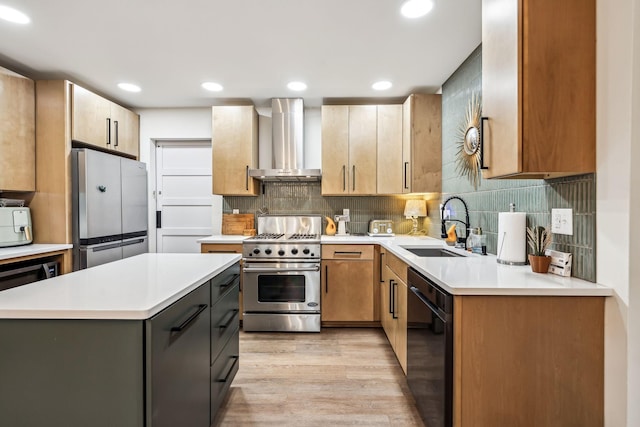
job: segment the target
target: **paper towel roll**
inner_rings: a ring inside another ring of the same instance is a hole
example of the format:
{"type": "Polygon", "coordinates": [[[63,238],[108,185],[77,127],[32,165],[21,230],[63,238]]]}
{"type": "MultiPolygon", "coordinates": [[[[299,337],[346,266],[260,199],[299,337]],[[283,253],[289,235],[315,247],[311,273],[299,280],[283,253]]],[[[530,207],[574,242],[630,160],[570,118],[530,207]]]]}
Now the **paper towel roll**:
{"type": "Polygon", "coordinates": [[[497,256],[497,261],[502,264],[519,265],[524,265],[526,262],[526,213],[522,212],[500,212],[498,220],[498,233],[497,256]]]}

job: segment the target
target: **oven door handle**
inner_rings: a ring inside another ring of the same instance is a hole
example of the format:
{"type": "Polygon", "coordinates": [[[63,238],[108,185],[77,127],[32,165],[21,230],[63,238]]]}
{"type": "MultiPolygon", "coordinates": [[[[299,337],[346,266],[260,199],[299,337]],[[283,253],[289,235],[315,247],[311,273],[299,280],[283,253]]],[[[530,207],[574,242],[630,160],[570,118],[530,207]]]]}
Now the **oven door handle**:
{"type": "Polygon", "coordinates": [[[299,272],[317,272],[321,270],[319,266],[314,267],[294,268],[253,268],[245,266],[242,272],[259,273],[276,273],[299,272]]]}
{"type": "Polygon", "coordinates": [[[416,286],[411,286],[410,289],[430,310],[432,312],[444,322],[447,322],[451,320],[451,315],[446,313],[445,313],[434,304],[426,298],[420,290],[416,286]]]}

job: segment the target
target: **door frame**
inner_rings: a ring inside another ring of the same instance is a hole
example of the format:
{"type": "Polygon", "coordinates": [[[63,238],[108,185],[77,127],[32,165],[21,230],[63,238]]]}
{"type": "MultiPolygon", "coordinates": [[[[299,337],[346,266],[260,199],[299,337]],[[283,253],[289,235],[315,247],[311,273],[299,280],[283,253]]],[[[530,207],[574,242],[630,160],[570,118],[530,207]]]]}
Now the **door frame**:
{"type": "Polygon", "coordinates": [[[151,138],[150,142],[148,186],[149,190],[148,217],[148,222],[149,252],[157,252],[157,239],[156,208],[157,200],[156,175],[157,171],[156,164],[156,151],[158,144],[165,143],[188,143],[199,142],[212,144],[212,138],[151,138]]]}

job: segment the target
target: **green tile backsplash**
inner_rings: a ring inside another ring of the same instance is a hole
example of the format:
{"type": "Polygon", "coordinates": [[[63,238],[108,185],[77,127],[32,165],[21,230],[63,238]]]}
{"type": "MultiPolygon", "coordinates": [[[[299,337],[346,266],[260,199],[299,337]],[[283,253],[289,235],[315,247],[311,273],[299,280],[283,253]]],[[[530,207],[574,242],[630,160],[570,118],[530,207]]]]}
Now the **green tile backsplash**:
{"type": "MultiPolygon", "coordinates": [[[[469,208],[471,227],[481,227],[487,236],[489,253],[496,254],[497,242],[498,212],[509,210],[509,203],[515,203],[518,211],[527,212],[527,224],[549,226],[551,208],[572,208],[574,215],[574,236],[554,235],[553,249],[574,254],[572,276],[595,282],[595,174],[548,180],[483,180],[476,191],[466,178],[458,176],[455,165],[456,141],[457,130],[464,118],[468,100],[474,92],[480,93],[482,85],[481,74],[482,51],[479,46],[444,84],[442,90],[442,137],[443,145],[442,184],[443,194],[402,196],[348,197],[322,197],[320,183],[264,182],[264,193],[256,197],[224,197],[224,213],[231,213],[234,208],[243,213],[255,213],[264,208],[271,214],[318,214],[329,216],[342,213],[343,208],[350,209],[351,221],[346,228],[352,233],[366,234],[369,219],[390,219],[394,221],[396,234],[406,234],[411,228],[411,221],[403,216],[405,201],[412,198],[423,198],[428,200],[428,217],[419,223],[430,236],[440,238],[439,202],[452,195],[462,196],[469,208]]],[[[462,214],[460,205],[452,202],[450,207],[462,214]]]]}
{"type": "MultiPolygon", "coordinates": [[[[497,246],[498,213],[509,210],[509,203],[516,203],[516,209],[527,213],[527,226],[535,225],[550,226],[551,208],[573,208],[573,236],[554,235],[552,249],[573,253],[572,276],[595,282],[595,174],[591,174],[550,180],[483,180],[476,191],[466,178],[458,176],[455,162],[457,130],[465,117],[465,112],[469,99],[474,92],[481,94],[482,86],[482,51],[480,45],[442,86],[442,119],[443,163],[442,178],[443,200],[452,194],[463,198],[469,208],[471,227],[482,227],[488,241],[488,252],[495,254],[497,246]]],[[[453,207],[461,211],[461,206],[452,202],[453,207]]],[[[438,222],[438,216],[434,216],[431,221],[438,222]]]]}

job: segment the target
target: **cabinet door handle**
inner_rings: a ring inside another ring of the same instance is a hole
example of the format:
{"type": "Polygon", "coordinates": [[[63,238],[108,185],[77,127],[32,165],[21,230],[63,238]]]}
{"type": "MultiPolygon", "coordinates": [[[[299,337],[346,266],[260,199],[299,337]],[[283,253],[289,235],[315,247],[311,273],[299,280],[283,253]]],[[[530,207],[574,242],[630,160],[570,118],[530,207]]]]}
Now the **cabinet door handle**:
{"type": "Polygon", "coordinates": [[[383,275],[383,257],[385,254],[383,251],[380,255],[380,263],[379,270],[380,278],[379,282],[382,283],[384,282],[383,275]]]}
{"type": "Polygon", "coordinates": [[[408,167],[409,163],[410,162],[404,162],[404,189],[409,189],[408,185],[407,172],[408,167]]]}
{"type": "Polygon", "coordinates": [[[234,360],[234,361],[229,370],[223,379],[217,379],[216,382],[226,383],[234,370],[235,365],[238,363],[239,357],[240,356],[232,356],[229,358],[234,360]]]}
{"type": "Polygon", "coordinates": [[[346,165],[343,165],[342,169],[343,179],[343,192],[346,191],[346,165]]]}
{"type": "Polygon", "coordinates": [[[480,130],[480,169],[484,169],[485,170],[490,168],[484,164],[484,145],[485,147],[484,138],[484,122],[489,120],[489,118],[487,117],[481,117],[480,130]]]}
{"type": "Polygon", "coordinates": [[[237,281],[239,281],[240,275],[241,274],[234,274],[228,282],[219,286],[221,287],[219,288],[223,289],[230,286],[236,282],[237,281]]]}
{"type": "Polygon", "coordinates": [[[392,317],[393,319],[397,319],[398,317],[396,311],[396,299],[395,294],[396,296],[396,291],[398,283],[395,281],[393,281],[392,290],[393,300],[393,306],[392,317]]]}
{"type": "Polygon", "coordinates": [[[233,321],[237,316],[239,312],[239,309],[232,309],[234,310],[230,311],[231,315],[228,321],[226,322],[222,325],[218,326],[219,329],[225,329],[229,327],[233,321]]]}
{"type": "Polygon", "coordinates": [[[106,118],[107,134],[106,146],[111,144],[111,120],[110,118],[106,118]]]}
{"type": "Polygon", "coordinates": [[[341,254],[342,255],[354,255],[358,256],[362,255],[362,252],[360,251],[334,251],[334,256],[341,254]]]}
{"type": "Polygon", "coordinates": [[[245,174],[245,188],[247,192],[249,189],[249,167],[247,164],[245,174]]]}
{"type": "Polygon", "coordinates": [[[328,293],[328,265],[325,265],[325,293],[328,293]]]}
{"type": "Polygon", "coordinates": [[[187,319],[181,324],[178,326],[174,326],[169,330],[173,333],[180,333],[187,329],[197,318],[208,306],[207,304],[199,304],[196,312],[187,319]]]}
{"type": "Polygon", "coordinates": [[[389,279],[389,313],[393,315],[393,308],[394,304],[393,297],[393,285],[394,281],[393,279],[389,279]]]}
{"type": "Polygon", "coordinates": [[[352,183],[353,185],[352,188],[354,192],[356,188],[356,175],[355,173],[356,167],[354,164],[352,167],[352,183]]]}
{"type": "Polygon", "coordinates": [[[120,123],[116,120],[114,120],[114,126],[115,138],[115,142],[114,146],[117,147],[119,144],[119,129],[118,124],[120,123]]]}

